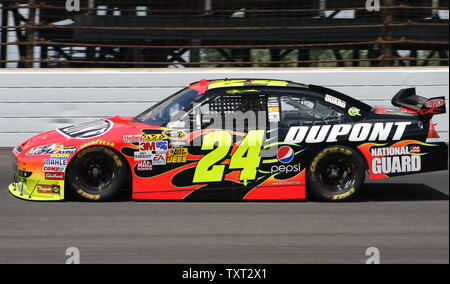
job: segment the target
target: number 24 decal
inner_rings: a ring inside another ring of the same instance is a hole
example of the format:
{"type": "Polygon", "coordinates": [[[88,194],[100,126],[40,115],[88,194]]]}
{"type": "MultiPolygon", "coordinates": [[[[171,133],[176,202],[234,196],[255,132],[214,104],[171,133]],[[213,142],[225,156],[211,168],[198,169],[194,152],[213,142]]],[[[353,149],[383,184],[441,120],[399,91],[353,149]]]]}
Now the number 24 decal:
{"type": "MultiPolygon", "coordinates": [[[[197,165],[194,175],[193,183],[218,182],[222,181],[226,165],[216,165],[227,156],[232,145],[232,135],[226,131],[216,131],[206,134],[203,140],[202,150],[213,150],[202,158],[197,165]],[[214,149],[216,143],[219,145],[214,149]]],[[[244,182],[246,186],[247,181],[254,180],[261,160],[260,153],[262,144],[264,137],[264,130],[256,130],[254,131],[250,131],[234,153],[230,160],[229,169],[235,170],[242,169],[239,180],[244,182]]]]}

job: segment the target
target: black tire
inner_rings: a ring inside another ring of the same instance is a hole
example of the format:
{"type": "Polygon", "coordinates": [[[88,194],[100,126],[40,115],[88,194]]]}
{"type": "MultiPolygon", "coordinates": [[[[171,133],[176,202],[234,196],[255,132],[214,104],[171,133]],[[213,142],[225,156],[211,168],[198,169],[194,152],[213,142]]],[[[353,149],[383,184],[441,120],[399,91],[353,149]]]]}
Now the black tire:
{"type": "Polygon", "coordinates": [[[82,200],[89,201],[108,201],[113,199],[118,195],[125,183],[127,176],[127,172],[126,161],[118,154],[113,150],[105,147],[95,146],[86,149],[77,154],[70,163],[67,174],[67,186],[71,196],[75,196],[82,200]]]}
{"type": "Polygon", "coordinates": [[[365,180],[365,166],[359,153],[352,149],[344,146],[331,146],[323,149],[316,154],[312,160],[307,170],[306,180],[308,191],[314,198],[324,201],[348,201],[355,197],[359,192],[365,180]]]}

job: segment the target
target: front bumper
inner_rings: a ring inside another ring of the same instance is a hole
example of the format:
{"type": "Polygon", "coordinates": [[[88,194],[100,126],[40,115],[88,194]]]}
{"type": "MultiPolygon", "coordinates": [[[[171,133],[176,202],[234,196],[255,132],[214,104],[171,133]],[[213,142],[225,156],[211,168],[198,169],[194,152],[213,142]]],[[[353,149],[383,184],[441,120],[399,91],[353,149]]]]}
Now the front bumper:
{"type": "Polygon", "coordinates": [[[17,151],[13,151],[13,178],[12,182],[8,187],[9,192],[15,197],[25,200],[34,201],[60,201],[64,200],[64,179],[56,180],[46,179],[45,173],[41,171],[44,159],[31,156],[20,155],[17,151]]]}
{"type": "MultiPolygon", "coordinates": [[[[15,197],[25,200],[36,201],[60,201],[64,199],[64,198],[59,195],[55,194],[45,194],[45,196],[39,195],[41,194],[37,194],[32,190],[30,191],[26,185],[22,182],[17,182],[19,183],[11,183],[8,188],[10,193],[15,197]]],[[[36,189],[33,190],[36,191],[36,189]]]]}

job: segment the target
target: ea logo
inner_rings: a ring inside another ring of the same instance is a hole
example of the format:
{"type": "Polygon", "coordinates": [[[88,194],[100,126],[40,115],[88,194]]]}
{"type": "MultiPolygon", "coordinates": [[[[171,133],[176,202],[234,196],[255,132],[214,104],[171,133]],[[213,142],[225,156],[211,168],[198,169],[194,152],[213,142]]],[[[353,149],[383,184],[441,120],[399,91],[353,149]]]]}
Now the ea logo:
{"type": "Polygon", "coordinates": [[[277,158],[280,162],[285,164],[289,163],[293,160],[294,156],[294,152],[292,148],[288,146],[284,146],[280,148],[277,153],[277,158]]]}

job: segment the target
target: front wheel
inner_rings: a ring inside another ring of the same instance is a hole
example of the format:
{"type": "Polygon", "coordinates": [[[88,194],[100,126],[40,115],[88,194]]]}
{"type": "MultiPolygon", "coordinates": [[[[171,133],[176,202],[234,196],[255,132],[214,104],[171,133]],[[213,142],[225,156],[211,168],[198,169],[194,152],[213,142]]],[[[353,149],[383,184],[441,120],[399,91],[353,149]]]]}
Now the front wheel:
{"type": "Polygon", "coordinates": [[[109,148],[98,146],[85,149],[74,157],[70,164],[67,175],[67,183],[70,193],[78,197],[83,200],[92,201],[105,201],[110,200],[117,196],[126,181],[127,172],[125,163],[122,157],[114,151],[109,148]]]}
{"type": "Polygon", "coordinates": [[[309,193],[314,197],[324,201],[340,201],[349,200],[357,194],[364,183],[365,175],[365,168],[359,154],[353,149],[343,146],[330,146],[318,152],[313,159],[307,170],[307,185],[309,193]]]}

